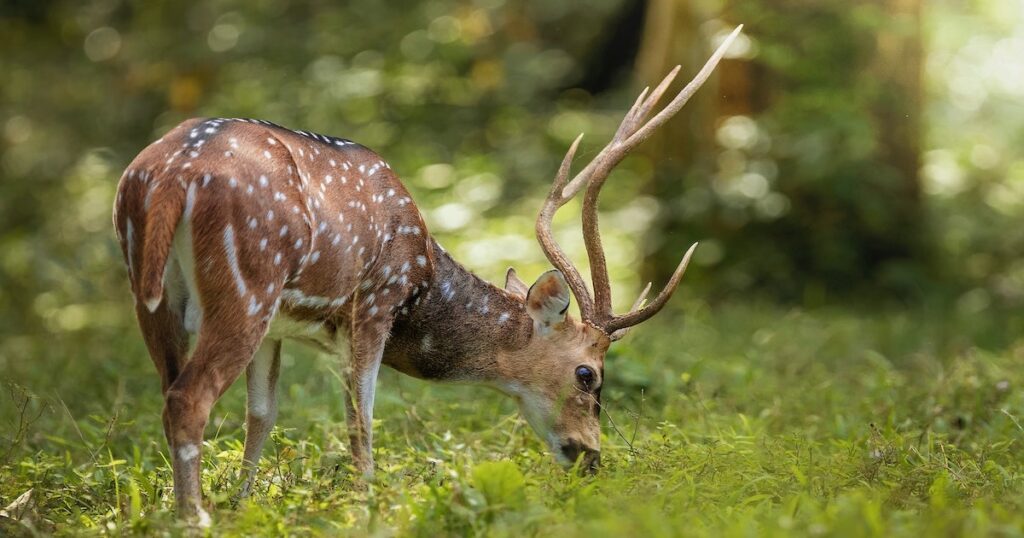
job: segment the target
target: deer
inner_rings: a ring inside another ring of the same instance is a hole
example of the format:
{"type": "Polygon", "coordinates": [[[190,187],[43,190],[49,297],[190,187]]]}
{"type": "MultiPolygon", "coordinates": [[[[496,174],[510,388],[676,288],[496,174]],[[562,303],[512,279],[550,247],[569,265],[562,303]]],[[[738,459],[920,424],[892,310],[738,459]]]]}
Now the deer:
{"type": "Polygon", "coordinates": [[[276,389],[283,340],[297,341],[337,357],[342,367],[349,450],[355,470],[368,480],[374,475],[372,424],[376,380],[381,364],[419,379],[487,385],[513,398],[526,421],[562,466],[595,473],[600,463],[600,418],[605,356],[611,343],[659,312],[677,289],[697,245],[689,247],[663,290],[648,304],[649,283],[626,314],[614,315],[607,264],[598,224],[598,195],[614,167],[678,111],[707,80],[742,27],[737,27],[684,88],[661,110],[651,115],[680,69],[677,65],[653,90],[645,89],[629,110],[609,143],[570,180],[571,168],[582,134],[568,148],[535,223],[537,239],[552,267],[529,286],[509,267],[503,288],[487,283],[453,259],[430,234],[415,203],[391,166],[371,150],[350,140],[287,128],[263,120],[224,118],[186,120],[144,149],[120,176],[112,218],[124,260],[143,341],[159,374],[164,401],[162,419],[173,472],[173,488],[178,515],[207,526],[211,519],[201,504],[200,469],[203,436],[213,405],[244,370],[247,378],[246,428],[238,498],[247,498],[254,484],[259,457],[278,414],[276,389]],[[552,216],[583,189],[582,231],[591,270],[593,294],[552,233],[552,216]],[[580,320],[568,313],[571,295],[578,301],[580,320]]]}

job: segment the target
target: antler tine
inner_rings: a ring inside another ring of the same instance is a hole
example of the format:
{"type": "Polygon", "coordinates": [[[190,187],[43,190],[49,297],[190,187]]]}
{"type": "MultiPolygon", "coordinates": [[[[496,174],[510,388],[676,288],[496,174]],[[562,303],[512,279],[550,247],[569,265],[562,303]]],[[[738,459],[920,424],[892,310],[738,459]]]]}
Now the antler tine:
{"type": "MultiPolygon", "coordinates": [[[[585,134],[581,133],[577,137],[573,142],[563,159],[558,171],[551,191],[549,197],[557,193],[560,199],[565,198],[561,192],[568,180],[569,173],[571,169],[571,165],[580,142],[585,134]]],[[[559,206],[563,205],[568,200],[560,200],[559,206]]]]}
{"type": "MultiPolygon", "coordinates": [[[[638,123],[644,121],[660,100],[664,93],[674,80],[681,69],[681,65],[677,65],[663,79],[650,95],[650,97],[644,100],[641,106],[637,109],[635,114],[628,114],[620,127],[620,131],[625,130],[627,137],[635,132],[638,123]]],[[[616,133],[616,139],[619,139],[619,133],[616,133]]],[[[646,90],[641,96],[646,95],[646,90]]]]}
{"type": "Polygon", "coordinates": [[[650,86],[644,88],[632,106],[624,117],[612,139],[618,139],[622,138],[622,133],[629,130],[631,125],[639,113],[645,102],[650,86]]]}
{"type": "MultiPolygon", "coordinates": [[[[643,305],[647,296],[652,288],[652,282],[648,282],[645,287],[634,302],[629,312],[632,313],[638,311],[643,305]]],[[[612,332],[610,334],[612,340],[618,340],[624,337],[632,327],[625,327],[612,332]]]]}
{"type": "Polygon", "coordinates": [[[535,227],[537,236],[545,255],[555,268],[561,271],[574,295],[577,297],[582,318],[589,320],[593,318],[593,301],[583,278],[555,239],[551,229],[552,222],[555,212],[573,197],[562,194],[569,176],[572,162],[583,135],[581,133],[571,145],[564,157],[550,191],[538,216],[535,227]]]}
{"type": "Polygon", "coordinates": [[[645,287],[634,302],[630,310],[630,313],[637,311],[644,303],[647,296],[652,288],[652,282],[648,282],[645,287]]]}
{"type": "Polygon", "coordinates": [[[604,328],[607,333],[612,334],[620,330],[628,328],[645,321],[659,312],[672,295],[680,283],[698,243],[694,243],[687,251],[665,287],[651,303],[638,310],[635,309],[624,315],[614,317],[605,324],[604,328]]]}
{"type": "MultiPolygon", "coordinates": [[[[563,189],[563,196],[571,198],[589,182],[598,166],[609,163],[608,171],[619,163],[632,148],[648,138],[653,131],[678,112],[710,76],[738,34],[742,31],[743,25],[739,25],[720,45],[697,74],[664,109],[644,125],[638,128],[624,140],[614,139],[589,163],[563,189]]],[[[678,65],[659,85],[655,90],[663,92],[671,82],[678,70],[678,65]]],[[[649,97],[645,100],[652,109],[661,96],[660,92],[649,97]]],[[[632,108],[622,123],[634,116],[632,108]]],[[[647,89],[640,96],[645,97],[647,89]]],[[[621,124],[617,132],[623,130],[621,124]]],[[[644,115],[650,112],[649,108],[644,115]]]]}
{"type": "Polygon", "coordinates": [[[719,46],[697,74],[676,96],[670,103],[649,121],[630,136],[625,145],[631,148],[645,140],[659,127],[678,112],[692,96],[708,79],[735,39],[742,30],[743,26],[739,24],[719,46]]]}

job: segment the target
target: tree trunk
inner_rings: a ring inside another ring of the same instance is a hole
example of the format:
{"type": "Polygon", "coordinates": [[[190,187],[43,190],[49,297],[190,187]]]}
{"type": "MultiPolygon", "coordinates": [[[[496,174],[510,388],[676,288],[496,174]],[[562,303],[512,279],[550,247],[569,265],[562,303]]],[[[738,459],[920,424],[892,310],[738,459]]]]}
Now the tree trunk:
{"type": "Polygon", "coordinates": [[[704,20],[744,21],[759,54],[750,60],[725,60],[708,83],[685,109],[642,149],[656,171],[648,191],[659,199],[663,209],[649,235],[644,276],[661,282],[673,272],[678,253],[695,240],[713,239],[723,256],[713,271],[704,271],[730,291],[754,285],[795,298],[806,294],[809,286],[849,293],[857,288],[891,284],[905,289],[914,285],[907,265],[924,260],[926,242],[919,181],[922,96],[921,0],[866,0],[856,3],[862,14],[856,18],[848,5],[818,0],[731,0],[723,13],[698,13],[684,0],[651,0],[635,71],[644,85],[654,85],[674,64],[683,63],[682,80],[688,79],[709,54],[706,34],[698,30],[704,20]],[[769,189],[789,200],[789,212],[769,217],[759,213],[756,199],[745,205],[728,200],[712,185],[758,171],[750,166],[768,161],[778,170],[769,189]],[[741,150],[744,169],[725,171],[719,159],[737,154],[716,144],[715,133],[722,120],[734,116],[753,117],[769,145],[741,150]],[[700,211],[694,212],[693,195],[704,197],[700,211]],[[873,22],[863,15],[874,12],[873,22]]]}

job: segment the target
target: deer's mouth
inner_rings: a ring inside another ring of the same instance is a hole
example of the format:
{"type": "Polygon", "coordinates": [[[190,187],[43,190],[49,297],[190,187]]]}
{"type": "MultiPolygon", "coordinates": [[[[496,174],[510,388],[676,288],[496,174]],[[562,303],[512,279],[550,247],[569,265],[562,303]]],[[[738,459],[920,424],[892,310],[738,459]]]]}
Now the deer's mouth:
{"type": "Polygon", "coordinates": [[[560,452],[567,462],[567,466],[571,467],[580,459],[579,469],[581,474],[593,475],[596,474],[600,465],[600,451],[595,449],[583,446],[583,444],[575,440],[570,440],[560,446],[560,452]]]}

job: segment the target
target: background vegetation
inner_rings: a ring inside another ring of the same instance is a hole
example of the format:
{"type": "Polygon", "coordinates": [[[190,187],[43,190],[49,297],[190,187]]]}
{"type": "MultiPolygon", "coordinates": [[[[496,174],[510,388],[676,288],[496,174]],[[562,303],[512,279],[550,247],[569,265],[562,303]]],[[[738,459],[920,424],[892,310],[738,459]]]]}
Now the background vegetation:
{"type": "MultiPolygon", "coordinates": [[[[244,116],[351,138],[380,151],[405,179],[432,230],[456,257],[494,282],[510,264],[531,278],[547,267],[532,235],[532,221],[561,155],[578,132],[586,132],[582,158],[598,151],[639,89],[681,62],[686,77],[735,23],[746,23],[746,36],[690,106],[623,166],[606,189],[603,220],[618,299],[627,303],[643,279],[663,280],[687,244],[703,244],[671,311],[638,330],[609,355],[604,469],[597,479],[579,479],[558,471],[507,402],[480,389],[439,387],[384,373],[377,413],[379,484],[357,485],[349,471],[335,363],[286,346],[281,416],[254,501],[236,509],[228,501],[240,456],[243,391],[231,390],[208,431],[206,488],[223,532],[551,535],[1021,533],[1024,340],[1024,112],[1024,6],[1016,0],[700,0],[472,0],[311,2],[19,1],[0,6],[0,445],[0,508],[33,487],[26,517],[39,533],[179,532],[169,512],[170,481],[159,418],[159,386],[134,324],[123,265],[112,236],[110,212],[117,176],[139,150],[182,119],[194,116],[244,116]]],[[[556,220],[563,244],[583,263],[575,205],[556,220]]],[[[0,515],[1,533],[29,532],[0,515]]]]}

